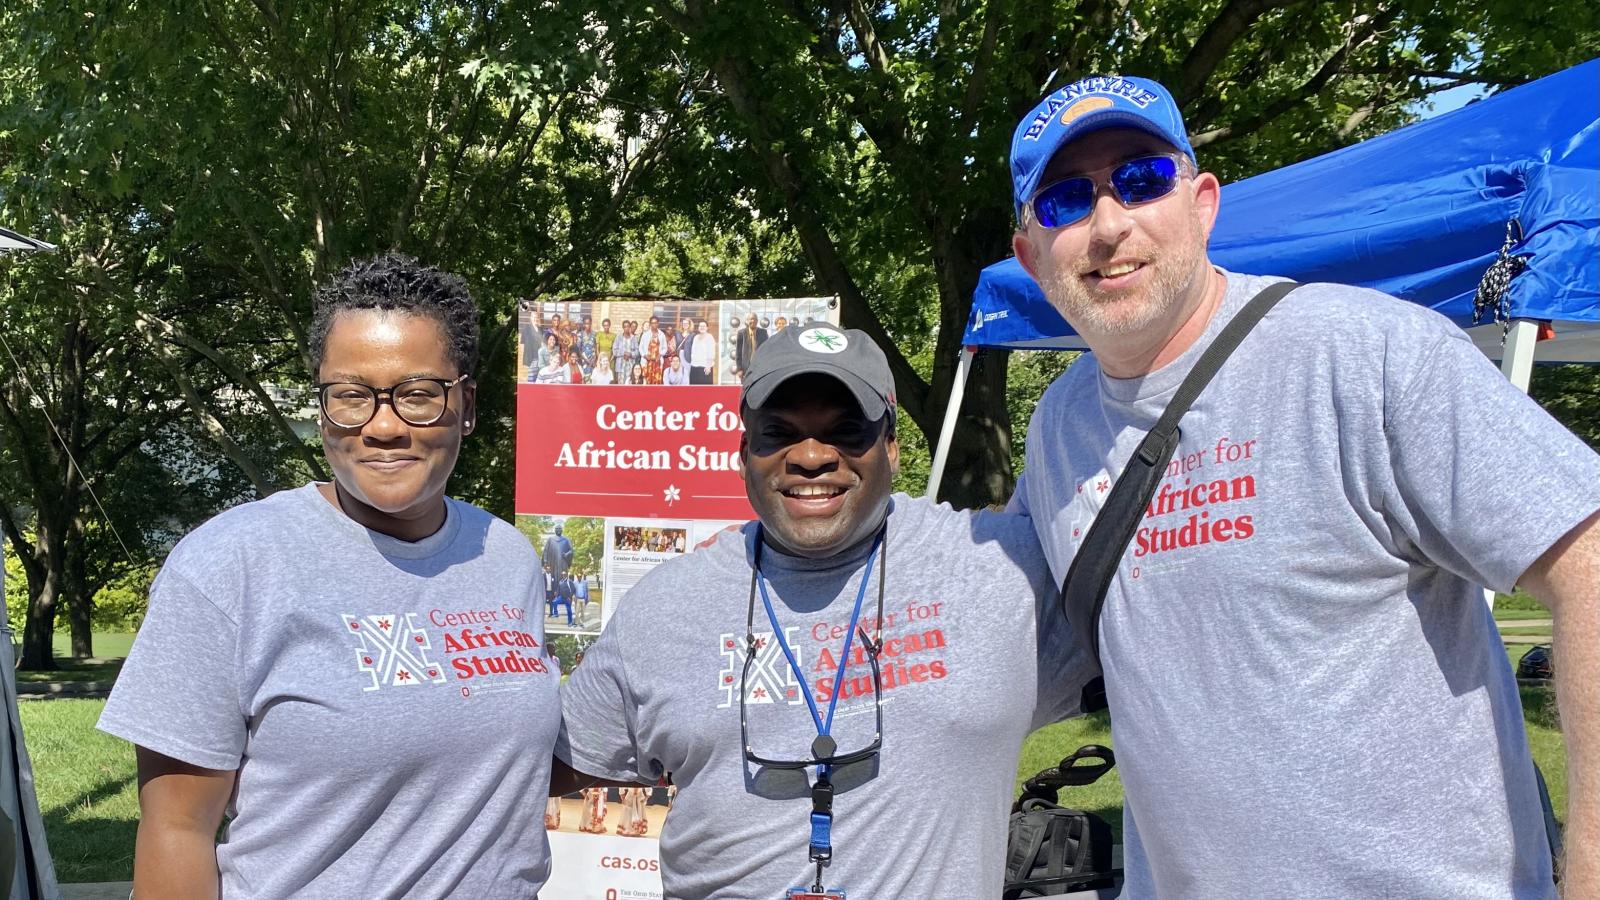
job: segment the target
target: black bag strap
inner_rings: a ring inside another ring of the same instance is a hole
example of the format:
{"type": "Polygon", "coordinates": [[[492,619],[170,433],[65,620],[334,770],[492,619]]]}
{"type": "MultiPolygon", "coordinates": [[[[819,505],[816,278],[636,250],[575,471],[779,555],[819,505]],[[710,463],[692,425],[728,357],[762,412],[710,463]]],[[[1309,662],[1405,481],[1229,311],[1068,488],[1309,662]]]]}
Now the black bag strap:
{"type": "Polygon", "coordinates": [[[1095,660],[1100,663],[1098,624],[1105,596],[1123,556],[1181,438],[1178,422],[1257,322],[1299,283],[1287,281],[1272,284],[1252,298],[1203,352],[1152,429],[1139,444],[1092,523],[1071,564],[1061,589],[1064,611],[1095,660]]]}

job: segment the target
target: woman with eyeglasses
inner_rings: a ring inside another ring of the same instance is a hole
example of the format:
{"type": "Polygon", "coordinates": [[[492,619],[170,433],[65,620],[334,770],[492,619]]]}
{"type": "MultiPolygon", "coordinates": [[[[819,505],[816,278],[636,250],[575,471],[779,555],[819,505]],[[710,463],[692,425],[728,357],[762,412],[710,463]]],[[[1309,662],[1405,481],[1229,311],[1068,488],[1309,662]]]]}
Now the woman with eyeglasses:
{"type": "Polygon", "coordinates": [[[310,339],[324,452],[334,477],[230,509],[195,530],[173,549],[152,588],[149,612],[98,726],[136,744],[141,812],[135,859],[135,897],[423,897],[524,898],[535,896],[549,873],[549,844],[530,798],[544,798],[559,720],[558,673],[543,649],[543,583],[536,553],[516,528],[444,493],[464,438],[473,428],[479,315],[461,280],[396,253],[353,265],[319,294],[310,339]]]}

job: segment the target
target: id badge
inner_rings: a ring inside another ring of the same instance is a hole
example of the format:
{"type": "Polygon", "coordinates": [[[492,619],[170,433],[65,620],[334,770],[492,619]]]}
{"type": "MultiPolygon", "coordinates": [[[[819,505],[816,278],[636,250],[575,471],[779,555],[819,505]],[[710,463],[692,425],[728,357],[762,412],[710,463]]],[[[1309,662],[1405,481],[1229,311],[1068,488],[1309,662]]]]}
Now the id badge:
{"type": "Polygon", "coordinates": [[[808,888],[797,888],[790,889],[787,893],[785,900],[846,900],[845,890],[840,889],[830,890],[826,889],[820,892],[814,891],[808,888]]]}

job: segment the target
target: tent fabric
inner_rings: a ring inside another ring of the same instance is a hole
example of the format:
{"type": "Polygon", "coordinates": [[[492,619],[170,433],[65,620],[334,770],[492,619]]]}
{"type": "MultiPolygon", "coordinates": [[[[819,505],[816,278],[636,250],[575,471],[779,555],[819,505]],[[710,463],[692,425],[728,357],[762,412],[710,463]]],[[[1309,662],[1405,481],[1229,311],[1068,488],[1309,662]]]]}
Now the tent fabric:
{"type": "Polygon", "coordinates": [[[54,245],[38,240],[0,226],[0,251],[34,251],[51,252],[57,249],[54,245]]]}
{"type": "MultiPolygon", "coordinates": [[[[1588,340],[1562,342],[1581,357],[1600,332],[1591,331],[1600,320],[1600,62],[1599,58],[1389,134],[1224,187],[1219,218],[1210,243],[1211,259],[1230,270],[1365,285],[1437,310],[1464,328],[1473,325],[1473,299],[1479,282],[1505,242],[1507,223],[1516,219],[1523,233],[1510,252],[1528,257],[1527,268],[1510,282],[1510,316],[1573,326],[1588,340]]],[[[1081,342],[1013,258],[983,270],[964,342],[981,346],[1083,348],[1081,342]]],[[[1540,359],[1553,358],[1542,345],[1540,359]]]]}
{"type": "MultiPolygon", "coordinates": [[[[38,808],[34,772],[27,750],[17,705],[17,698],[14,677],[0,678],[7,721],[4,735],[0,737],[0,804],[15,840],[14,866],[7,896],[13,900],[59,900],[61,894],[47,842],[44,824],[38,808]]],[[[14,644],[15,634],[6,623],[0,622],[0,669],[9,676],[15,667],[14,644]]],[[[0,589],[1,603],[4,589],[0,589]]]]}

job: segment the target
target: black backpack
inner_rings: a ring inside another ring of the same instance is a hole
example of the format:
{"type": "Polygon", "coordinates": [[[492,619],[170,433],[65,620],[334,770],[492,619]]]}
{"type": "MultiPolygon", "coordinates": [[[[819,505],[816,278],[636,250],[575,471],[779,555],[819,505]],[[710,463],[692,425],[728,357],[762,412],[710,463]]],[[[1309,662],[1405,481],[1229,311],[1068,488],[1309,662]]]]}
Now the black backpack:
{"type": "Polygon", "coordinates": [[[1062,807],[1056,802],[1060,788],[1091,784],[1114,766],[1112,750],[1099,745],[1085,745],[1056,766],[1042,771],[1026,781],[1021,795],[1013,808],[1010,820],[1003,900],[1056,896],[1072,892],[1114,887],[1121,870],[1113,867],[1113,834],[1109,823],[1093,813],[1062,807]]]}

